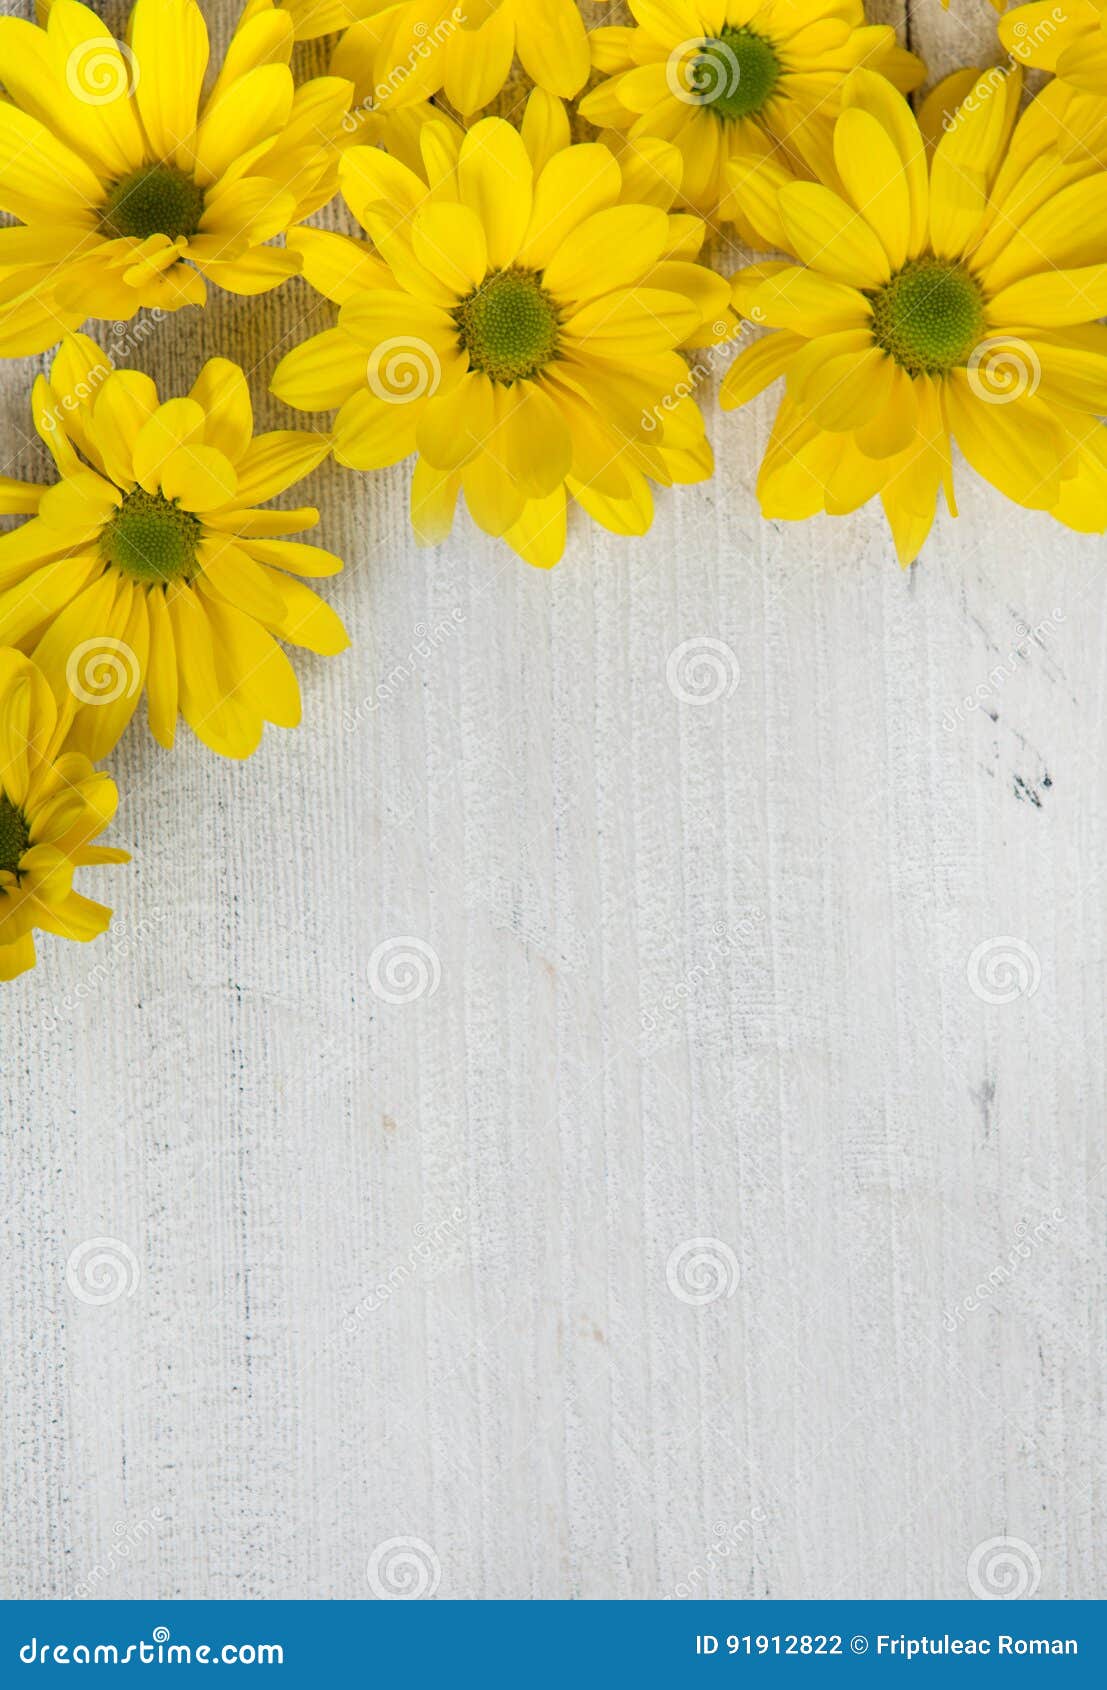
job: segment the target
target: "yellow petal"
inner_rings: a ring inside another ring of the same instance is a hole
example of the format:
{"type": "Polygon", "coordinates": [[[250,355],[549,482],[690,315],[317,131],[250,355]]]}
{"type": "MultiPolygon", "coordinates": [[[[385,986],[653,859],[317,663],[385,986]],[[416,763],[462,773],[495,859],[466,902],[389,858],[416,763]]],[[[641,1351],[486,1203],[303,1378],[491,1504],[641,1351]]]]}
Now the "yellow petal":
{"type": "Polygon", "coordinates": [[[685,298],[658,289],[641,287],[608,293],[577,310],[567,321],[564,332],[567,343],[576,342],[578,351],[605,358],[625,358],[641,352],[666,351],[681,344],[699,326],[699,313],[685,298]]]}
{"type": "Polygon", "coordinates": [[[336,328],[308,338],[285,355],[278,364],[271,381],[271,391],[286,404],[300,410],[317,410],[332,409],[350,397],[364,383],[366,366],[365,350],[354,337],[343,329],[336,328]]]}
{"type": "Polygon", "coordinates": [[[209,52],[207,29],[196,0],[138,0],[131,17],[130,36],[137,72],[134,96],[154,157],[171,162],[186,170],[191,166],[191,145],[197,117],[198,104],[209,52]]]}
{"type": "Polygon", "coordinates": [[[1107,264],[1094,264],[1071,269],[1059,269],[1027,277],[1003,289],[989,301],[986,312],[988,324],[1000,327],[1026,325],[1051,327],[1090,322],[1107,314],[1107,264]]]}
{"type": "Polygon", "coordinates": [[[133,450],[133,466],[136,479],[148,493],[158,492],[162,467],[166,461],[178,448],[201,440],[206,419],[202,408],[193,399],[178,398],[164,402],[142,425],[135,439],[133,450]]]}
{"type": "Polygon", "coordinates": [[[428,401],[419,419],[416,434],[419,451],[434,468],[452,471],[466,463],[483,448],[492,433],[494,416],[494,396],[489,378],[478,371],[470,371],[449,392],[440,392],[428,401]]]}
{"type": "Polygon", "coordinates": [[[608,147],[593,143],[574,146],[554,155],[540,172],[534,187],[532,211],[519,254],[519,262],[526,267],[543,268],[558,250],[571,230],[595,213],[613,206],[618,199],[621,185],[619,168],[608,147]]]}
{"type": "Polygon", "coordinates": [[[233,465],[225,454],[212,446],[193,444],[171,452],[161,469],[161,490],[166,498],[177,501],[185,511],[203,512],[224,506],[235,498],[237,490],[237,477],[233,465]]]}
{"type": "Polygon", "coordinates": [[[653,206],[614,206],[592,214],[571,230],[550,260],[544,273],[544,284],[558,299],[582,301],[637,280],[661,258],[669,231],[665,214],[653,206]]]}
{"type": "Polygon", "coordinates": [[[98,441],[106,472],[119,487],[130,490],[134,483],[134,448],[140,432],[158,408],[157,388],[150,377],[138,371],[122,370],[113,373],[97,393],[93,409],[93,431],[98,441]]]}
{"type": "Polygon", "coordinates": [[[892,137],[872,114],[856,107],[841,113],[834,131],[835,162],[849,197],[879,238],[893,270],[901,269],[912,249],[912,210],[908,175],[892,137]]]}
{"type": "Polygon", "coordinates": [[[330,443],[328,436],[302,431],[277,430],[255,436],[239,462],[237,500],[243,505],[263,502],[282,492],[316,468],[327,454],[330,443]]]}
{"type": "Polygon", "coordinates": [[[282,615],[283,601],[275,578],[268,569],[254,560],[244,550],[222,537],[204,542],[200,555],[203,577],[219,596],[246,614],[264,622],[275,622],[282,615]]]}
{"type": "Polygon", "coordinates": [[[302,261],[302,273],[311,286],[333,302],[341,305],[360,292],[390,286],[391,274],[365,243],[335,232],[305,227],[291,229],[286,236],[286,247],[299,254],[302,261]]]}
{"type": "MultiPolygon", "coordinates": [[[[884,77],[871,70],[859,69],[851,74],[843,91],[843,109],[863,111],[876,121],[893,145],[904,175],[909,201],[909,227],[907,250],[909,255],[921,252],[926,240],[929,224],[929,195],[928,170],[923,139],[913,112],[905,99],[884,77]]],[[[863,205],[869,195],[863,154],[859,156],[855,149],[864,146],[868,130],[850,125],[845,134],[849,142],[847,166],[849,178],[843,177],[847,189],[858,205],[863,205]]],[[[877,156],[875,181],[882,184],[886,179],[887,165],[877,156]]],[[[835,148],[835,155],[839,170],[843,167],[835,148]]]]}
{"type": "Polygon", "coordinates": [[[873,288],[890,279],[891,267],[888,255],[864,217],[831,190],[818,183],[797,182],[783,187],[779,195],[779,205],[791,248],[804,263],[836,280],[862,288],[873,288]]]}
{"type": "Polygon", "coordinates": [[[147,601],[150,639],[147,678],[147,709],[150,731],[156,741],[166,749],[173,749],[178,711],[178,668],[174,636],[165,593],[159,589],[149,593],[147,601]]]}
{"type": "Polygon", "coordinates": [[[206,608],[221,667],[226,675],[236,677],[234,691],[241,694],[246,703],[266,720],[284,728],[296,728],[301,718],[300,690],[292,665],[272,636],[252,618],[228,603],[209,597],[206,608]]]}
{"type": "Polygon", "coordinates": [[[270,630],[288,642],[322,655],[334,655],[346,649],[350,640],[335,611],[301,582],[286,576],[273,575],[272,579],[281,594],[284,607],[281,617],[269,623],[270,630]]]}
{"type": "Polygon", "coordinates": [[[450,104],[465,117],[486,105],[503,86],[509,72],[515,48],[515,23],[514,8],[500,5],[479,28],[460,28],[451,36],[445,72],[445,91],[450,104]]]}
{"type": "Polygon", "coordinates": [[[461,145],[457,169],[458,189],[462,203],[472,210],[483,229],[487,244],[487,263],[499,269],[514,262],[531,217],[533,189],[532,165],[521,136],[511,125],[500,118],[488,118],[472,126],[461,145]]]}
{"type": "Polygon", "coordinates": [[[954,369],[945,386],[950,428],[966,458],[979,473],[1015,503],[1034,509],[1051,509],[1060,494],[1062,441],[1058,426],[1042,403],[1028,397],[1001,404],[990,403],[974,393],[966,370],[954,369]]]}
{"type": "Polygon", "coordinates": [[[732,410],[747,402],[784,374],[797,353],[806,343],[799,336],[782,331],[766,335],[742,352],[729,368],[720,387],[719,402],[722,410],[732,410]]]}
{"type": "Polygon", "coordinates": [[[334,453],[337,462],[347,467],[363,470],[387,467],[401,461],[415,450],[416,430],[423,407],[418,403],[407,404],[362,388],[343,403],[335,420],[334,453]]]}
{"type": "Polygon", "coordinates": [[[566,541],[566,496],[564,487],[559,486],[545,498],[529,500],[517,520],[505,531],[504,538],[523,560],[535,567],[544,569],[553,568],[563,555],[566,541]]]}
{"type": "Polygon", "coordinates": [[[267,541],[259,538],[243,539],[242,549],[256,561],[303,577],[320,578],[333,576],[343,569],[343,559],[321,547],[309,544],[284,540],[267,541]]]}
{"type": "Polygon", "coordinates": [[[412,243],[417,260],[458,298],[466,295],[484,279],[488,266],[488,254],[484,230],[478,217],[467,205],[440,203],[422,207],[415,215],[412,225],[412,243]]]}
{"type": "Polygon", "coordinates": [[[293,82],[290,70],[283,64],[267,64],[256,67],[226,87],[222,94],[207,105],[195,137],[196,178],[202,185],[216,182],[241,156],[281,131],[288,121],[293,99],[293,82]]]}
{"type": "Polygon", "coordinates": [[[208,360],[202,368],[189,395],[205,412],[204,440],[207,445],[218,448],[232,463],[237,463],[249,445],[253,430],[253,411],[245,376],[240,366],[224,358],[218,357],[208,360]]]}
{"type": "Polygon", "coordinates": [[[572,445],[568,425],[556,401],[542,385],[534,382],[518,382],[506,391],[504,424],[491,443],[493,449],[501,458],[507,471],[531,499],[543,499],[553,493],[569,472],[572,461],[572,445]]]}
{"type": "Polygon", "coordinates": [[[216,753],[238,759],[252,754],[260,738],[261,726],[259,715],[238,696],[230,677],[221,676],[214,638],[204,601],[191,589],[178,583],[167,597],[177,656],[181,712],[197,737],[216,753]]]}

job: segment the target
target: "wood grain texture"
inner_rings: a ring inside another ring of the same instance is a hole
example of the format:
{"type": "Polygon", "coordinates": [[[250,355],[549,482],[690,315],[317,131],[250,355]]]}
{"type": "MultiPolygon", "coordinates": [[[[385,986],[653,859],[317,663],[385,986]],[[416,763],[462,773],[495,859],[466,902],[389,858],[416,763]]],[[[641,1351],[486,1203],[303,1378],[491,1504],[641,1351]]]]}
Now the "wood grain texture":
{"type": "MultiPolygon", "coordinates": [[[[113,837],[136,850],[133,868],[110,872],[116,932],[91,949],[44,942],[38,972],[5,993],[0,1027],[3,1595],[372,1597],[366,1569],[380,1544],[410,1538],[441,1597],[964,1597],[976,1548],[1006,1535],[1042,1597],[1104,1595],[1103,1387],[1105,552],[963,478],[961,521],[941,520],[918,568],[901,574],[877,511],[796,526],[760,521],[752,489],[774,399],[710,417],[720,468],[713,484],[663,495],[648,539],[622,542],[576,520],[564,563],[545,577],[460,521],[451,542],[428,554],[406,535],[407,472],[314,477],[323,540],[350,560],[330,593],[355,635],[345,657],[300,660],[306,721],[238,768],[184,740],[167,755],[136,728],[114,760],[124,799],[113,837]],[[396,938],[419,941],[433,994],[388,1003],[370,989],[373,953],[396,938]],[[89,1305],[66,1285],[72,1252],[107,1237],[132,1293],[89,1305]],[[681,645],[708,640],[725,687],[713,703],[680,701],[681,645]]],[[[163,324],[132,359],[181,392],[205,356],[230,349],[249,366],[261,427],[281,416],[265,389],[278,355],[326,311],[295,283],[258,302],[223,298],[163,324]]],[[[996,49],[989,7],[917,0],[912,39],[938,70],[996,49]]],[[[33,471],[26,359],[0,371],[9,474],[33,471]]]]}

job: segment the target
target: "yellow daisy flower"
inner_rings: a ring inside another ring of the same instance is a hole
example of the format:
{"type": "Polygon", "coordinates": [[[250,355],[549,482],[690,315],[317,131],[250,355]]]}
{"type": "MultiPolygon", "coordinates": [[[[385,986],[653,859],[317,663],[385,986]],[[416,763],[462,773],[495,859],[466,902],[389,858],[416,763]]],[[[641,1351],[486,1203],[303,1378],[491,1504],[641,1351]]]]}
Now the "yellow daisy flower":
{"type": "Polygon", "coordinates": [[[259,744],[264,720],[289,728],[299,722],[300,696],[291,666],[273,636],[318,653],[335,654],[349,643],[336,614],[296,577],[329,576],[343,567],[329,551],[283,538],[317,522],[317,510],[256,509],[315,468],[330,450],[329,436],[288,430],[252,436],[252,408],[242,370],[221,357],[205,363],[188,397],[160,402],[152,379],[132,370],[115,371],[99,348],[85,336],[69,336],[33,392],[34,425],[53,455],[60,478],[48,487],[0,477],[0,512],[28,514],[30,521],[0,537],[0,643],[27,650],[49,681],[64,717],[75,716],[68,744],[97,760],[114,747],[146,690],[150,730],[161,745],[172,747],[179,711],[205,745],[229,757],[247,757],[259,744]]]}
{"type": "Polygon", "coordinates": [[[116,786],[108,775],[95,771],[87,756],[62,746],[65,724],[46,678],[26,656],[12,649],[0,649],[0,981],[9,981],[36,965],[34,929],[81,941],[93,939],[108,928],[112,911],[73,890],[74,868],[129,861],[128,852],[91,843],[112,821],[119,801],[116,786]]]}
{"type": "Polygon", "coordinates": [[[738,186],[768,245],[792,253],[800,262],[756,265],[735,277],[735,303],[749,318],[779,331],[757,342],[732,365],[723,383],[721,403],[733,409],[782,375],[787,384],[757,485],[764,515],[789,518],[853,511],[879,493],[903,563],[915,559],[930,528],[940,485],[953,512],[951,438],[974,469],[1012,500],[1078,527],[1107,527],[1107,460],[1099,415],[1107,411],[1107,330],[1095,321],[1107,311],[1107,175],[1088,162],[1065,159],[1050,145],[1055,121],[1044,95],[1016,122],[1021,78],[1013,74],[998,88],[986,72],[927,160],[922,134],[908,106],[883,78],[861,70],[850,79],[833,139],[836,173],[828,183],[788,181],[773,164],[745,171],[738,186]]]}
{"type": "Polygon", "coordinates": [[[272,381],[277,396],[303,410],[339,407],[334,436],[337,460],[356,469],[381,468],[417,453],[411,496],[412,521],[420,541],[436,544],[449,532],[459,492],[477,524],[536,565],[551,566],[564,551],[567,493],[602,525],[620,534],[644,533],[652,518],[651,480],[665,484],[705,479],[713,466],[689,370],[676,347],[719,338],[730,324],[727,283],[694,261],[705,232],[698,218],[667,215],[679,175],[679,158],[664,144],[645,145],[622,164],[600,144],[572,145],[561,103],[535,91],[521,131],[499,118],[483,119],[463,136],[433,121],[422,128],[423,174],[376,149],[353,148],[343,157],[342,193],[377,250],[337,235],[303,229],[295,236],[308,280],[340,306],[338,326],[310,339],[283,358],[272,381]]]}
{"type": "Polygon", "coordinates": [[[783,146],[808,170],[824,165],[843,83],[852,69],[863,64],[885,75],[902,91],[917,87],[926,72],[918,59],[898,45],[892,28],[866,25],[862,0],[627,0],[636,26],[595,29],[589,37],[594,67],[607,78],[580,102],[581,115],[600,127],[629,132],[630,138],[657,137],[674,143],[683,158],[682,200],[705,215],[715,213],[726,193],[726,168],[731,159],[768,157],[783,146]]]}
{"type": "Polygon", "coordinates": [[[338,78],[318,78],[295,89],[288,63],[294,41],[291,19],[270,0],[250,0],[207,98],[201,96],[209,49],[206,25],[196,0],[136,0],[125,43],[117,43],[96,14],[77,0],[52,0],[44,29],[23,19],[0,18],[0,73],[8,98],[0,104],[0,208],[18,221],[0,232],[0,356],[41,352],[89,317],[129,320],[142,305],[168,310],[206,301],[206,281],[243,295],[265,292],[299,269],[294,255],[266,243],[326,203],[336,190],[338,137],[353,90],[338,78]]]}
{"type": "Polygon", "coordinates": [[[338,12],[350,12],[357,20],[345,45],[345,55],[332,64],[332,70],[388,91],[399,77],[411,87],[421,85],[425,99],[441,90],[455,109],[466,117],[488,105],[506,84],[516,56],[534,85],[559,97],[571,98],[583,87],[590,73],[588,35],[575,0],[405,0],[385,7],[376,0],[331,0],[318,6],[313,0],[291,0],[302,29],[315,35],[333,27],[338,12]]]}

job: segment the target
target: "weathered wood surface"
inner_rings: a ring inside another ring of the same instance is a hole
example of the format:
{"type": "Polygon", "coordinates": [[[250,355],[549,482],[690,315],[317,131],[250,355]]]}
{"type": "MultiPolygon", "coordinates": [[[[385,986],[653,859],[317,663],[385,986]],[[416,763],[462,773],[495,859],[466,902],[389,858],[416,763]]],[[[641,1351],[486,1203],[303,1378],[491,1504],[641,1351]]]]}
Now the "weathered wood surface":
{"type": "MultiPolygon", "coordinates": [[[[902,575],[877,513],[793,527],[759,520],[752,485],[773,402],[710,421],[721,465],[712,485],[663,496],[648,540],[622,543],[579,521],[553,575],[534,574],[466,523],[433,554],[406,536],[406,473],[317,475],[323,539],[350,559],[331,591],[356,637],[346,657],[301,662],[306,722],[237,768],[184,739],[170,756],[135,730],[116,758],[124,800],[114,837],[135,847],[135,865],[111,873],[117,934],[90,950],[45,942],[38,973],[5,993],[0,1033],[4,1595],[364,1597],[406,1575],[385,1543],[416,1538],[413,1573],[445,1596],[966,1596],[1003,1572],[988,1541],[1013,1537],[1016,1581],[1044,1596],[1102,1596],[1104,896],[1105,548],[1013,508],[965,476],[961,521],[941,520],[919,567],[902,575]],[[370,988],[373,955],[401,938],[427,972],[421,998],[389,1003],[370,988]],[[714,702],[681,702],[685,641],[723,666],[714,702]],[[88,1240],[110,1239],[123,1295],[90,1303],[88,1240]]],[[[250,365],[259,417],[280,415],[264,390],[280,350],[304,333],[318,306],[296,283],[260,302],[227,299],[163,325],[138,355],[167,387],[186,388],[203,356],[232,349],[250,365]]],[[[917,0],[912,39],[937,70],[997,56],[988,6],[917,0]]],[[[28,359],[0,371],[8,465],[31,469],[28,359]]]]}

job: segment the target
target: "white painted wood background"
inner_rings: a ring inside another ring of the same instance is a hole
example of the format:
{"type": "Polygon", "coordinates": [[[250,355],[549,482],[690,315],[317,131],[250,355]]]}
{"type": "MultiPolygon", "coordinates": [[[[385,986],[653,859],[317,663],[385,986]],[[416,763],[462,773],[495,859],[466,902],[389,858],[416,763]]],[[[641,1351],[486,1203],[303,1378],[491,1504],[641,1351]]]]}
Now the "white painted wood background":
{"type": "MultiPolygon", "coordinates": [[[[710,423],[721,466],[713,484],[663,496],[648,539],[618,541],[579,520],[554,574],[534,573],[466,523],[433,554],[406,537],[406,473],[317,475],[323,538],[350,561],[331,591],[355,637],[345,657],[301,660],[306,722],[236,767],[184,739],[167,755],[136,727],[114,761],[124,798],[113,839],[134,847],[134,866],[94,876],[118,909],[115,934],[90,950],[44,941],[39,971],[3,993],[0,1156],[3,1281],[2,1584],[4,1596],[366,1597],[405,1586],[449,1597],[963,1597],[991,1584],[1054,1598],[1104,1595],[1103,1292],[1107,579],[1104,546],[1017,510],[964,474],[961,521],[941,520],[918,568],[901,574],[878,513],[791,526],[759,520],[752,489],[775,398],[710,423]],[[714,702],[682,703],[666,680],[671,653],[705,639],[729,646],[739,680],[714,702]],[[399,937],[430,947],[432,996],[391,1004],[369,989],[373,951],[399,937]],[[74,1295],[88,1241],[108,1238],[124,1293],[101,1306],[74,1295]],[[683,1273],[698,1238],[707,1274],[683,1273]]],[[[299,282],[260,302],[222,298],[154,332],[135,357],[177,392],[217,350],[251,364],[259,418],[282,415],[264,391],[280,351],[325,313],[299,282]]],[[[935,70],[999,57],[984,0],[918,0],[911,37],[935,70]]],[[[5,456],[33,473],[27,394],[36,359],[2,369],[5,456]]]]}

